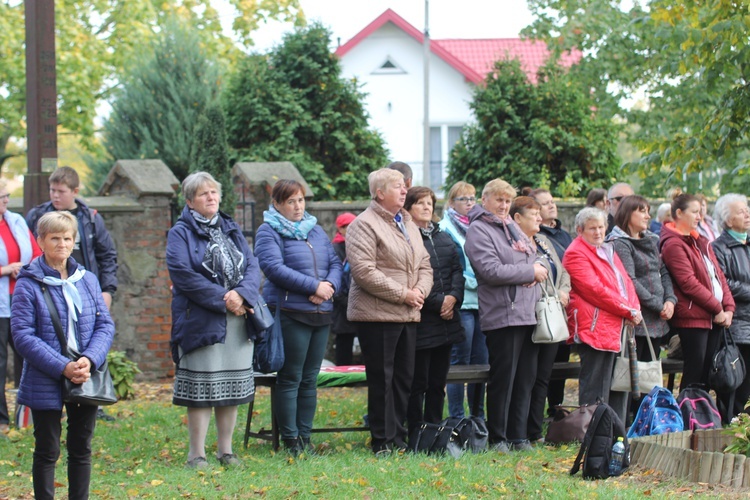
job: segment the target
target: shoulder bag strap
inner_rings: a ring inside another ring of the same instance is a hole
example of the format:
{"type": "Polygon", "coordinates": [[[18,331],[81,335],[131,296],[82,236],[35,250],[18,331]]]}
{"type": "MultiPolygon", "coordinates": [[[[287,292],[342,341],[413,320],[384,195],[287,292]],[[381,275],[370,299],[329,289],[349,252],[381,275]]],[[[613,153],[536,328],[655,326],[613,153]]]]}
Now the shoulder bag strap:
{"type": "Polygon", "coordinates": [[[67,341],[64,335],[58,311],[51,297],[49,290],[47,286],[42,285],[42,292],[56,333],[61,346],[61,351],[64,356],[70,357],[67,347],[67,341]]]}
{"type": "Polygon", "coordinates": [[[659,361],[660,359],[661,358],[657,357],[655,352],[653,346],[645,321],[645,319],[642,319],[641,324],[646,334],[647,343],[650,351],[652,361],[659,361]]]}

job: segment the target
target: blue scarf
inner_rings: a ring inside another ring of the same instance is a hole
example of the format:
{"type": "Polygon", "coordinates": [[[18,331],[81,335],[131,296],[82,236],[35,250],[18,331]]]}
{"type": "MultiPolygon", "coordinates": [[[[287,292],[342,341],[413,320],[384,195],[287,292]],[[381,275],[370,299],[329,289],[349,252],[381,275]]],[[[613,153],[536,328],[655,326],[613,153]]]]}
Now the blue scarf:
{"type": "Polygon", "coordinates": [[[68,346],[73,348],[79,351],[75,335],[75,325],[78,321],[78,316],[82,311],[82,300],[79,292],[75,285],[76,282],[83,278],[86,271],[79,267],[74,273],[65,280],[50,276],[44,276],[42,281],[49,286],[61,286],[68,311],[68,346]]]}
{"type": "Polygon", "coordinates": [[[286,218],[271,205],[268,210],[263,212],[264,222],[267,223],[283,237],[302,241],[307,239],[309,233],[317,224],[317,218],[305,211],[301,220],[297,222],[290,221],[286,218]]]}
{"type": "Polygon", "coordinates": [[[744,244],[745,243],[747,242],[747,238],[748,234],[747,232],[742,232],[742,233],[734,231],[730,229],[726,229],[727,232],[734,238],[738,241],[744,244]]]}

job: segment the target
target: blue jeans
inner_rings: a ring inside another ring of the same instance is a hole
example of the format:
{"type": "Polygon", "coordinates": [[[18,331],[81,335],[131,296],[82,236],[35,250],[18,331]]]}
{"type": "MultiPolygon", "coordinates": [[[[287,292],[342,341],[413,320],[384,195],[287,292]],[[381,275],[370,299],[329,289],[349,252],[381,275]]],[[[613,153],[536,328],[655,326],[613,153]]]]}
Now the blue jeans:
{"type": "MultiPolygon", "coordinates": [[[[465,341],[453,345],[451,356],[451,365],[488,364],[488,352],[484,335],[481,330],[477,310],[460,310],[461,323],[465,331],[465,341]]],[[[467,393],[470,408],[474,400],[475,391],[481,391],[480,395],[481,403],[476,416],[484,418],[484,400],[485,384],[469,384],[467,391],[464,384],[450,384],[447,386],[448,408],[450,417],[465,417],[464,402],[465,393],[467,393]]]]}
{"type": "Polygon", "coordinates": [[[282,312],[281,319],[285,358],[284,367],[278,371],[276,383],[276,415],[282,439],[291,439],[299,437],[310,437],[317,404],[317,378],[326,349],[330,325],[316,327],[305,324],[290,318],[282,312]]]}

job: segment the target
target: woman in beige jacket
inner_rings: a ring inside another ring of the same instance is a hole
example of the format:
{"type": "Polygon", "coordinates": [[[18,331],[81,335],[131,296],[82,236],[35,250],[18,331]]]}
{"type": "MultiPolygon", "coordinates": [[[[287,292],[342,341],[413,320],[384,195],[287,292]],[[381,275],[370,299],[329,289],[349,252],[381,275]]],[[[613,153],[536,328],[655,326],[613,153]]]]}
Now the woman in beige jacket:
{"type": "Polygon", "coordinates": [[[423,245],[421,234],[408,213],[403,208],[407,191],[402,173],[389,169],[380,169],[370,174],[368,178],[372,200],[370,205],[348,228],[346,253],[351,269],[351,284],[348,308],[348,319],[357,323],[358,333],[366,367],[368,390],[368,410],[373,452],[377,455],[389,455],[394,448],[405,451],[407,430],[404,424],[413,375],[416,340],[416,323],[420,321],[420,311],[432,286],[432,271],[428,254],[423,245]]]}

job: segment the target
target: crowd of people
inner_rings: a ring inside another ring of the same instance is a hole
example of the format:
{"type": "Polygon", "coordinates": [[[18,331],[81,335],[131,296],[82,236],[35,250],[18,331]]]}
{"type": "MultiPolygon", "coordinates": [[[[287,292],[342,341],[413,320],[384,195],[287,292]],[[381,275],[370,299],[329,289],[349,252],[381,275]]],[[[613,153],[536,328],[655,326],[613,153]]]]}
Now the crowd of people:
{"type": "MultiPolygon", "coordinates": [[[[305,207],[305,187],[294,179],[276,181],[252,251],[236,222],[220,210],[222,187],[208,172],[193,172],[181,184],[186,206],[167,238],[167,264],[172,284],[172,356],[176,365],[173,404],[186,407],[189,439],[187,467],[207,468],[206,439],[212,413],[217,427],[216,461],[227,467],[241,463],[231,446],[239,406],[254,399],[253,351],[260,334],[248,318],[262,302],[279,315],[286,359],[277,376],[274,406],[284,447],[291,456],[316,452],[311,436],[317,404],[317,379],[331,333],[336,334],[337,364],[351,364],[353,339],[358,337],[366,370],[371,448],[378,457],[408,448],[409,435],[422,424],[442,421],[446,399],[450,417],[464,417],[470,400],[469,415],[486,419],[491,449],[501,454],[527,450],[543,441],[544,412],[563,402],[565,381],[550,381],[554,361],[567,361],[573,351],[580,359],[578,403],[608,402],[626,422],[638,403],[628,393],[611,391],[613,365],[630,330],[634,333],[638,360],[651,361],[650,342],[658,346],[677,335],[685,361],[681,384],[707,383],[711,361],[726,328],[734,338],[747,365],[750,361],[750,212],[745,195],[727,194],[716,200],[713,219],[707,215],[706,197],[678,192],[651,217],[651,204],[625,183],[592,190],[570,233],[562,227],[554,197],[546,188],[517,190],[503,179],[491,179],[480,191],[463,181],[448,188],[442,220],[435,217],[436,195],[429,187],[411,186],[411,169],[397,162],[369,174],[370,205],[360,214],[340,214],[333,242],[305,207]],[[541,295],[556,295],[567,312],[568,341],[541,345],[531,340],[537,323],[535,307],[541,295]],[[450,365],[490,364],[487,386],[446,384],[450,365]]],[[[37,499],[54,495],[54,467],[60,452],[62,411],[68,417],[69,497],[86,497],[91,469],[91,443],[98,409],[63,402],[60,387],[62,376],[78,384],[88,379],[91,370],[103,363],[115,333],[109,309],[116,286],[117,255],[99,214],[77,198],[79,180],[74,170],[64,166],[50,176],[50,201],[31,210],[26,219],[7,210],[8,188],[0,183],[0,382],[4,382],[9,342],[24,360],[17,401],[31,408],[35,425],[34,488],[37,499]],[[59,312],[71,348],[81,354],[75,361],[64,356],[49,317],[46,289],[59,312]]],[[[750,394],[748,378],[733,395],[717,394],[725,421],[743,410],[750,394]]],[[[7,429],[9,417],[3,391],[0,401],[0,431],[7,429]]]]}

